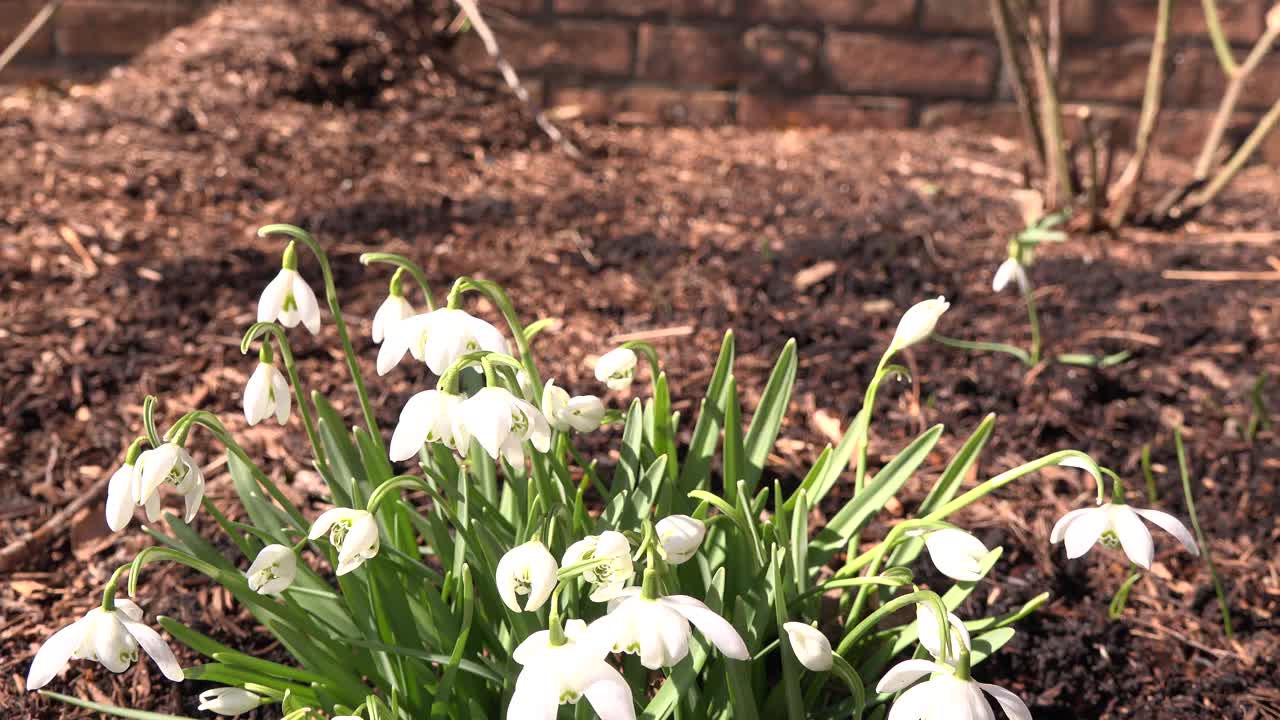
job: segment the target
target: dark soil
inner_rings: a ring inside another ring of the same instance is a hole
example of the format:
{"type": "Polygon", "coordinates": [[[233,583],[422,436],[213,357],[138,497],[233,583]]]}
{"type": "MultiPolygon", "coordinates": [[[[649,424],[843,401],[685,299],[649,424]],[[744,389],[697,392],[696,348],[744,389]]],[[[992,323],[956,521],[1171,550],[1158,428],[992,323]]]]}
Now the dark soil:
{"type": "MultiPolygon", "coordinates": [[[[1026,325],[1016,297],[991,293],[990,276],[1021,219],[1013,199],[1025,158],[1006,141],[954,134],[703,131],[595,127],[570,129],[588,157],[578,165],[549,145],[519,106],[487,81],[460,80],[401,33],[380,32],[368,13],[317,3],[238,3],[221,7],[94,86],[19,91],[0,102],[0,313],[0,547],[6,547],[0,591],[0,698],[4,718],[80,717],[20,688],[30,656],[47,634],[91,607],[107,573],[146,542],[138,531],[111,537],[100,520],[104,484],[140,425],[141,399],[156,392],[167,420],[194,406],[219,411],[260,461],[303,501],[316,497],[302,432],[243,427],[238,402],[252,363],[237,351],[261,289],[276,271],[281,245],[254,237],[260,224],[289,221],[313,231],[328,248],[385,431],[423,376],[403,370],[375,380],[367,321],[385,293],[386,273],[361,268],[356,257],[371,248],[405,253],[423,263],[439,296],[460,273],[490,278],[505,285],[526,317],[562,318],[534,347],[563,386],[596,392],[586,362],[620,333],[677,329],[658,341],[683,416],[692,416],[724,329],[738,332],[739,382],[752,408],[775,356],[789,336],[798,339],[801,360],[796,397],[769,472],[792,481],[858,408],[864,385],[903,307],[941,293],[954,303],[941,330],[955,337],[1026,342],[1026,325]],[[49,525],[56,511],[88,493],[97,496],[65,524],[49,525]]],[[[1058,448],[1083,449],[1140,485],[1139,450],[1151,443],[1161,507],[1186,516],[1169,440],[1172,426],[1186,427],[1201,518],[1227,585],[1237,637],[1224,638],[1207,571],[1162,537],[1153,574],[1137,585],[1123,621],[1106,621],[1107,602],[1127,569],[1117,557],[1096,553],[1069,563],[1046,541],[1054,519],[1089,500],[1092,489],[1078,473],[1047,471],[1007,488],[960,520],[1007,554],[966,611],[1006,610],[1047,589],[1055,596],[979,674],[1027,696],[1037,718],[1280,718],[1277,684],[1279,454],[1272,429],[1246,440],[1255,379],[1280,374],[1280,294],[1275,283],[1168,280],[1165,269],[1265,270],[1280,246],[1276,171],[1256,167],[1245,174],[1219,206],[1176,235],[1077,236],[1042,253],[1034,270],[1049,353],[1134,351],[1131,362],[1103,371],[1048,363],[1027,374],[1013,359],[921,346],[906,355],[917,381],[882,392],[871,456],[876,467],[927,425],[944,421],[951,431],[895,512],[908,512],[983,414],[1003,416],[978,471],[983,477],[1058,448]]],[[[245,648],[269,653],[225,594],[183,571],[155,570],[141,599],[149,614],[170,614],[245,648]]],[[[161,711],[191,713],[196,688],[165,683],[145,661],[121,677],[78,662],[54,689],[161,711]]],[[[305,381],[354,413],[330,321],[319,339],[292,333],[305,381]]],[[[216,449],[201,445],[215,501],[228,507],[231,493],[216,449]]],[[[1150,175],[1171,184],[1188,175],[1181,163],[1159,158],[1150,175]]],[[[301,270],[318,286],[317,267],[304,255],[301,270]]],[[[1262,401],[1280,408],[1274,379],[1262,401]]]]}

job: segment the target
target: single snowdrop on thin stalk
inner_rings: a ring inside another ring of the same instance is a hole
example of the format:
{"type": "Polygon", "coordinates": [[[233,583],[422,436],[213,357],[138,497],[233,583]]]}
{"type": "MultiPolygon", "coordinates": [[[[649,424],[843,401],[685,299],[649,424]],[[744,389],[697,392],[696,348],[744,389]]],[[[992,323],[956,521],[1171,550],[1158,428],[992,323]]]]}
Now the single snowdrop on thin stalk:
{"type": "MultiPolygon", "coordinates": [[[[160,433],[155,397],[143,401],[143,435],[131,445],[107,484],[106,522],[121,531],[139,506],[155,522],[165,484],[183,494],[187,511],[111,577],[100,606],[46,640],[30,666],[29,687],[42,689],[73,656],[122,671],[146,650],[167,677],[212,682],[200,698],[201,710],[223,714],[253,711],[287,720],[508,717],[554,719],[565,705],[586,701],[601,718],[841,716],[989,720],[988,692],[1013,720],[1025,720],[1026,706],[1006,691],[971,681],[969,652],[994,653],[1013,635],[1008,626],[1049,599],[1003,583],[996,565],[1002,548],[989,548],[957,523],[958,513],[1014,482],[1032,482],[1043,467],[1077,464],[1103,483],[1096,462],[1074,449],[1053,452],[972,483],[996,420],[989,415],[960,444],[939,443],[944,428],[935,425],[903,444],[898,433],[885,433],[868,454],[879,388],[888,377],[911,377],[893,356],[932,337],[949,304],[939,296],[905,310],[839,443],[826,449],[791,491],[773,478],[771,461],[800,367],[796,343],[786,343],[763,387],[739,393],[734,335],[727,332],[700,397],[674,399],[657,347],[633,340],[600,356],[594,376],[616,392],[632,387],[639,353],[649,365],[649,381],[620,413],[617,437],[583,436],[614,416],[595,395],[571,396],[538,368],[536,340],[552,319],[525,320],[499,284],[459,277],[438,309],[422,269],[404,255],[365,253],[363,264],[396,267],[373,327],[379,375],[409,354],[437,376],[434,387],[415,387],[388,439],[378,426],[380,393],[365,388],[362,358],[349,338],[328,256],[313,236],[294,226],[272,225],[258,234],[288,237],[280,272],[259,301],[259,320],[243,335],[242,352],[260,340],[259,366],[242,399],[249,423],[295,411],[312,449],[296,461],[314,467],[323,491],[286,492],[212,412],[191,408],[160,433]],[[219,584],[275,647],[270,659],[249,656],[163,615],[156,622],[202,659],[184,671],[132,601],[115,600],[115,585],[127,574],[129,595],[137,597],[142,567],[155,559],[181,564],[219,584]],[[350,383],[336,405],[299,376],[284,326],[319,330],[318,300],[299,276],[294,242],[313,252],[350,383]],[[1014,612],[974,620],[972,635],[951,611],[980,581],[1027,599],[1014,612]],[[204,498],[204,475],[187,450],[188,433],[194,427],[226,453],[224,494],[204,498]],[[885,518],[885,508],[911,478],[937,477],[913,518],[885,518]],[[461,309],[474,294],[502,321],[501,329],[461,309]],[[946,578],[936,590],[915,583],[917,568],[930,561],[946,578]],[[417,281],[425,312],[415,314],[403,293],[405,276],[417,281]],[[941,474],[934,472],[941,447],[959,446],[941,474]],[[893,661],[918,650],[934,656],[893,666],[893,661]],[[866,690],[900,691],[927,676],[895,700],[866,690]],[[188,524],[203,505],[207,522],[188,524]],[[316,499],[327,509],[309,522],[316,499]],[[916,622],[896,621],[915,608],[916,622]]],[[[1141,545],[1139,517],[1173,528],[1163,515],[1110,505],[1073,514],[1058,531],[1072,549],[1114,536],[1126,550],[1141,545]]],[[[124,709],[51,693],[50,698],[117,715],[124,709]]]]}

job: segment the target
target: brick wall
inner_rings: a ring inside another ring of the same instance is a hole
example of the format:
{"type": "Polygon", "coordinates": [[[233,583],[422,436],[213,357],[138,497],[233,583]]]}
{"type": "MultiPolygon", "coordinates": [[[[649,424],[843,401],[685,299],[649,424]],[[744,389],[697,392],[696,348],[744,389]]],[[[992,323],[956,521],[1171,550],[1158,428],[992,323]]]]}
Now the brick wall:
{"type": "MultiPolygon", "coordinates": [[[[1015,136],[1019,126],[989,26],[986,0],[488,0],[484,5],[506,52],[531,87],[558,116],[642,123],[784,127],[822,125],[840,128],[873,128],[958,126],[1015,136]]],[[[1136,123],[1156,5],[1155,0],[1063,0],[1066,51],[1061,72],[1066,100],[1090,105],[1097,115],[1113,120],[1122,140],[1136,123]]],[[[0,82],[83,74],[136,53],[173,26],[190,20],[210,4],[207,0],[66,0],[58,14],[0,77],[0,82]]],[[[1159,140],[1165,149],[1194,152],[1225,83],[1206,37],[1200,2],[1184,0],[1175,4],[1173,65],[1159,140]]],[[[1262,31],[1268,0],[1219,0],[1223,24],[1240,57],[1262,31]]],[[[1244,128],[1280,95],[1280,50],[1265,60],[1245,94],[1236,124],[1244,128]]],[[[43,4],[43,0],[0,0],[0,43],[7,43],[43,4]]],[[[473,35],[466,36],[459,52],[464,66],[486,73],[493,69],[473,35]]],[[[1267,157],[1280,160],[1280,138],[1273,138],[1267,157]]]]}
{"type": "MultiPolygon", "coordinates": [[[[826,126],[852,128],[964,126],[1014,136],[1019,130],[1016,108],[1003,81],[998,49],[990,30],[987,0],[491,0],[489,15],[507,54],[556,114],[626,122],[705,125],[734,123],[754,127],[826,126]]],[[[1122,140],[1136,123],[1156,11],[1156,0],[1063,0],[1065,38],[1062,85],[1068,103],[1090,105],[1096,115],[1113,121],[1122,140]]],[[[1183,0],[1175,5],[1173,64],[1160,140],[1166,150],[1191,151],[1197,146],[1225,84],[1206,35],[1200,2],[1183,0]]],[[[1219,0],[1223,24],[1241,59],[1262,32],[1268,0],[1219,0]]],[[[1280,50],[1264,62],[1243,101],[1238,124],[1244,127],[1280,96],[1280,50]]],[[[465,65],[477,69],[490,68],[477,42],[467,41],[461,50],[465,65]]]]}
{"type": "MultiPolygon", "coordinates": [[[[65,0],[62,6],[0,76],[0,84],[58,78],[86,79],[102,69],[136,54],[175,26],[191,21],[210,4],[207,0],[65,0]]],[[[0,0],[0,51],[8,45],[45,4],[45,0],[0,0]]]]}

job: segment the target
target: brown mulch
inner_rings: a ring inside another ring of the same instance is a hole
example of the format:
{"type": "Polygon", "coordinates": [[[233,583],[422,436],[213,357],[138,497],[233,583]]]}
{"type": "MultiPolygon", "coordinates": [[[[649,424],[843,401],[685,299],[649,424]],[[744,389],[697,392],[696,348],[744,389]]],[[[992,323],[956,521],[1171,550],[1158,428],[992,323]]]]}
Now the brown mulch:
{"type": "MultiPolygon", "coordinates": [[[[738,332],[740,384],[752,408],[778,350],[794,336],[801,359],[795,399],[769,471],[791,483],[853,412],[902,307],[944,293],[954,304],[942,327],[951,336],[1025,342],[1025,323],[1015,296],[991,294],[990,276],[1020,218],[1010,194],[1021,185],[1022,156],[1005,140],[950,134],[573,128],[588,160],[574,164],[538,134],[521,108],[486,80],[461,80],[428,54],[396,44],[367,13],[315,1],[230,4],[171,36],[97,86],[22,91],[0,103],[0,288],[0,549],[0,617],[0,710],[5,718],[83,717],[20,689],[30,656],[48,633],[90,608],[108,573],[147,542],[140,532],[107,535],[98,499],[125,446],[140,430],[141,397],[155,392],[165,420],[197,406],[221,413],[251,452],[301,500],[316,499],[301,429],[245,428],[237,401],[253,362],[238,352],[239,334],[252,322],[257,295],[278,268],[279,243],[257,240],[252,231],[270,221],[299,223],[327,245],[384,432],[392,426],[405,397],[430,379],[406,366],[376,379],[367,321],[385,293],[386,273],[360,267],[358,253],[374,248],[406,253],[425,265],[438,296],[461,273],[494,279],[506,286],[526,318],[558,317],[563,324],[539,337],[534,349],[561,384],[579,392],[598,392],[586,364],[618,334],[670,329],[658,345],[685,418],[693,415],[723,330],[738,332]],[[88,493],[86,508],[53,525],[57,512],[88,493]]],[[[1004,610],[1048,589],[1055,597],[983,671],[1028,698],[1037,718],[1280,718],[1276,691],[1280,456],[1271,430],[1248,442],[1249,392],[1261,373],[1273,376],[1264,402],[1280,409],[1280,294],[1275,283],[1166,281],[1163,269],[1264,269],[1280,247],[1276,171],[1248,170],[1220,208],[1177,234],[1077,237],[1043,252],[1034,270],[1049,352],[1133,350],[1133,361],[1104,371],[1050,364],[1026,374],[1014,360],[925,346],[908,353],[916,383],[885,388],[873,439],[873,463],[881,463],[929,423],[947,423],[947,454],[988,411],[1002,416],[978,472],[984,477],[1057,448],[1079,447],[1140,485],[1139,449],[1151,443],[1162,507],[1185,515],[1168,431],[1186,426],[1202,522],[1226,581],[1238,635],[1224,639],[1206,567],[1177,552],[1163,552],[1120,623],[1105,620],[1106,605],[1126,567],[1097,553],[1069,564],[1045,538],[1058,515],[1089,500],[1091,489],[1076,473],[1045,471],[960,518],[1006,555],[968,611],[1004,610]]],[[[186,572],[154,569],[141,598],[149,614],[168,613],[240,647],[270,653],[226,594],[186,572]]],[[[197,687],[169,685],[145,662],[120,677],[78,662],[51,689],[153,710],[193,714],[197,687]]],[[[304,379],[356,418],[331,323],[318,338],[292,332],[304,379]]],[[[196,438],[214,499],[226,508],[232,496],[216,449],[196,438]]],[[[902,498],[909,512],[948,457],[940,452],[902,498]]],[[[1159,158],[1151,175],[1169,183],[1187,175],[1184,165],[1159,158]]],[[[319,287],[317,267],[303,254],[302,272],[319,287]]]]}

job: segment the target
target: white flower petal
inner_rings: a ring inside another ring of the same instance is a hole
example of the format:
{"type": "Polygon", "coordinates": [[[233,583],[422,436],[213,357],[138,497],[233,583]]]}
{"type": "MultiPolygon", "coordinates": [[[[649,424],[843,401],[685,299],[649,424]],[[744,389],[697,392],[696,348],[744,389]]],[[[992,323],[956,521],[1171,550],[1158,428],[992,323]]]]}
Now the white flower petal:
{"type": "Polygon", "coordinates": [[[890,347],[894,351],[904,349],[925,339],[933,332],[937,322],[941,316],[950,306],[944,297],[940,296],[934,299],[925,300],[914,305],[904,313],[898,325],[890,347]]]}
{"type": "Polygon", "coordinates": [[[321,322],[319,308],[316,296],[308,284],[296,272],[292,285],[292,290],[297,307],[297,312],[303,324],[310,333],[314,335],[319,332],[321,322]]]}
{"type": "Polygon", "coordinates": [[[1110,505],[1110,522],[1119,538],[1124,552],[1132,561],[1145,569],[1150,569],[1154,553],[1154,543],[1150,532],[1135,512],[1126,505],[1110,505]]]}
{"type": "Polygon", "coordinates": [[[911,659],[899,663],[888,670],[880,680],[876,687],[876,692],[882,693],[891,692],[896,692],[910,685],[925,676],[938,672],[948,672],[945,667],[929,660],[921,659],[911,659]]]}
{"type": "Polygon", "coordinates": [[[814,672],[824,672],[830,670],[833,664],[833,652],[829,640],[821,631],[807,624],[796,622],[786,622],[783,626],[792,650],[801,664],[807,669],[814,672]]]}
{"type": "Polygon", "coordinates": [[[55,632],[41,645],[32,661],[26,680],[26,687],[28,691],[40,689],[49,683],[67,664],[84,639],[92,624],[92,619],[83,618],[55,632]]]}
{"type": "MultiPolygon", "coordinates": [[[[926,682],[909,689],[895,700],[888,715],[888,720],[920,720],[924,718],[932,720],[931,710],[936,707],[944,707],[945,699],[940,697],[940,693],[946,693],[948,689],[933,682],[926,682]]],[[[953,707],[948,717],[957,720],[970,720],[953,707]]],[[[880,688],[880,692],[886,691],[880,688]]],[[[882,679],[881,685],[885,684],[882,679]]]]}
{"type": "Polygon", "coordinates": [[[968,582],[975,582],[981,579],[981,560],[988,554],[988,549],[975,537],[966,532],[951,527],[933,532],[926,536],[926,547],[932,561],[939,571],[952,579],[968,582]]]}
{"type": "Polygon", "coordinates": [[[1015,694],[1002,687],[985,683],[978,683],[979,687],[995,698],[1009,720],[1032,720],[1032,716],[1025,702],[1015,694]]]}
{"type": "Polygon", "coordinates": [[[993,291],[1000,292],[1005,288],[1013,277],[1018,264],[1016,260],[1012,258],[1008,258],[999,266],[994,276],[992,284],[993,291]]]}
{"type": "Polygon", "coordinates": [[[1191,554],[1198,557],[1201,552],[1194,536],[1179,519],[1170,514],[1155,510],[1134,508],[1134,512],[1174,536],[1184,547],[1191,554]]]}
{"type": "Polygon", "coordinates": [[[1106,506],[1088,509],[1072,521],[1066,528],[1063,535],[1067,557],[1073,559],[1083,556],[1096,542],[1109,525],[1109,519],[1106,506]]]}
{"type": "Polygon", "coordinates": [[[1073,521],[1093,508],[1083,508],[1070,511],[1056,522],[1051,532],[1050,540],[1052,544],[1056,544],[1062,541],[1065,535],[1066,530],[1073,521]]]}
{"type": "Polygon", "coordinates": [[[743,639],[732,624],[706,606],[703,602],[686,595],[672,595],[659,599],[663,604],[675,610],[685,617],[714,645],[727,657],[743,661],[750,659],[750,654],[743,639]]]}
{"type": "Polygon", "coordinates": [[[523,669],[517,678],[515,690],[508,706],[507,720],[555,720],[558,713],[561,687],[553,668],[530,666],[523,669]]]}
{"type": "Polygon", "coordinates": [[[243,399],[243,407],[246,420],[249,425],[255,425],[267,416],[271,409],[272,405],[270,397],[272,387],[270,372],[272,368],[269,364],[259,362],[246,384],[243,399]]]}
{"type": "Polygon", "coordinates": [[[584,694],[593,709],[601,720],[635,720],[636,716],[630,687],[622,676],[610,666],[601,661],[600,665],[607,669],[607,673],[601,672],[602,676],[585,688],[584,694]]]}
{"type": "Polygon", "coordinates": [[[184,678],[184,674],[173,652],[157,632],[142,623],[126,618],[119,618],[124,627],[156,664],[167,679],[176,682],[181,682],[184,678]]]}
{"type": "Polygon", "coordinates": [[[132,495],[132,486],[134,467],[126,464],[121,466],[112,476],[109,481],[106,505],[106,518],[108,526],[114,533],[126,528],[132,519],[134,506],[132,495]]]}
{"type": "Polygon", "coordinates": [[[268,322],[275,321],[283,308],[284,300],[289,288],[290,276],[282,269],[268,284],[260,297],[257,313],[257,322],[268,322]]]}
{"type": "Polygon", "coordinates": [[[292,393],[287,379],[281,371],[273,366],[271,380],[274,397],[274,410],[278,424],[283,425],[287,423],[291,412],[292,393]]]}

